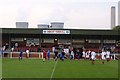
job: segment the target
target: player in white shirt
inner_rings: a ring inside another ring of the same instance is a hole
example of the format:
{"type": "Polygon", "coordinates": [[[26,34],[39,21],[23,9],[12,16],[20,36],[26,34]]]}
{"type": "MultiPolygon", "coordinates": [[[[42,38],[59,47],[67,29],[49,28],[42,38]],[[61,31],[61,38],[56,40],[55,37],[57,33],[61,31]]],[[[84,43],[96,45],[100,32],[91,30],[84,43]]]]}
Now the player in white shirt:
{"type": "Polygon", "coordinates": [[[85,54],[85,58],[88,59],[90,58],[90,55],[88,50],[85,54]]]}
{"type": "Polygon", "coordinates": [[[70,56],[70,59],[74,59],[74,53],[72,49],[70,56]]]}
{"type": "Polygon", "coordinates": [[[106,53],[103,49],[101,55],[102,60],[102,64],[104,64],[104,62],[106,58],[105,59],[106,53]]]}
{"type": "Polygon", "coordinates": [[[85,50],[82,52],[83,54],[82,56],[84,60],[86,60],[86,54],[85,50]]]}
{"type": "Polygon", "coordinates": [[[91,53],[91,57],[92,63],[93,65],[96,58],[96,54],[93,50],[91,53]]]}
{"type": "Polygon", "coordinates": [[[101,60],[101,56],[99,52],[97,55],[98,60],[101,60]]]}
{"type": "Polygon", "coordinates": [[[88,53],[89,51],[89,60],[91,60],[91,52],[93,51],[89,50],[88,53]]]}
{"type": "Polygon", "coordinates": [[[109,49],[106,53],[106,59],[108,63],[110,60],[110,52],[109,49]]]}
{"type": "Polygon", "coordinates": [[[29,49],[27,49],[26,52],[26,58],[29,58],[29,49]]]}

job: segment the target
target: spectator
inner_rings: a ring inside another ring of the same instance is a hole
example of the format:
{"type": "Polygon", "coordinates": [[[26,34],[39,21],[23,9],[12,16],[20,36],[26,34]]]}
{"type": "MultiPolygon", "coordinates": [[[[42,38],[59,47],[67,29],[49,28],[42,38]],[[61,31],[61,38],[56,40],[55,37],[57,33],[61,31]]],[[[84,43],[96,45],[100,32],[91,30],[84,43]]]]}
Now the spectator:
{"type": "Polygon", "coordinates": [[[5,50],[9,48],[9,44],[7,42],[6,45],[5,50]]]}
{"type": "Polygon", "coordinates": [[[11,49],[12,53],[14,51],[14,47],[12,47],[11,49]]]}
{"type": "Polygon", "coordinates": [[[15,43],[15,47],[17,48],[18,47],[18,43],[15,43]]]}
{"type": "Polygon", "coordinates": [[[3,46],[2,50],[5,51],[6,47],[7,46],[3,46]]]}
{"type": "Polygon", "coordinates": [[[38,46],[37,51],[39,55],[39,59],[40,57],[41,48],[39,47],[38,46]]]}
{"type": "Polygon", "coordinates": [[[37,52],[40,53],[41,52],[41,48],[39,47],[38,46],[37,52]]]}

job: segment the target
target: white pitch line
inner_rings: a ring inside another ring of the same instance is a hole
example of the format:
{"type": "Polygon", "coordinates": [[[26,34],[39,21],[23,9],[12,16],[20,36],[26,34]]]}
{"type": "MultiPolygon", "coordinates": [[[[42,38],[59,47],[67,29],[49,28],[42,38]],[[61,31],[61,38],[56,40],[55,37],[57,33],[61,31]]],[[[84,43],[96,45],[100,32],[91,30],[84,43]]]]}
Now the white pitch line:
{"type": "Polygon", "coordinates": [[[53,75],[56,67],[56,65],[58,61],[58,59],[55,64],[51,75],[50,80],[52,80],[53,75]]]}

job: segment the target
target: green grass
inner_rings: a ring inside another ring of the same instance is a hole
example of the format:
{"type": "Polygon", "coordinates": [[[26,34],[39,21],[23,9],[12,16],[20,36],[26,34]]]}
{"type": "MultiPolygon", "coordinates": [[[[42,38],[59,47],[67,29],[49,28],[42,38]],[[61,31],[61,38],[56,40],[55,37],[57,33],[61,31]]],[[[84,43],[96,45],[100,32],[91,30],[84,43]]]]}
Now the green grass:
{"type": "Polygon", "coordinates": [[[100,63],[102,62],[100,61],[95,61],[95,64],[93,65],[92,66],[91,61],[77,60],[70,60],[60,61],[60,59],[57,63],[54,60],[53,60],[42,62],[42,60],[38,59],[24,59],[21,61],[20,61],[17,59],[12,59],[4,58],[2,61],[2,77],[5,78],[50,78],[52,74],[53,71],[53,73],[52,79],[53,78],[118,78],[118,62],[116,59],[115,61],[113,60],[108,63],[106,61],[104,65],[100,63]],[[54,68],[55,68],[54,73],[53,70],[54,68]],[[56,66],[55,67],[55,62],[56,64],[56,66]]]}
{"type": "Polygon", "coordinates": [[[0,58],[0,80],[2,77],[2,58],[0,58]]]}

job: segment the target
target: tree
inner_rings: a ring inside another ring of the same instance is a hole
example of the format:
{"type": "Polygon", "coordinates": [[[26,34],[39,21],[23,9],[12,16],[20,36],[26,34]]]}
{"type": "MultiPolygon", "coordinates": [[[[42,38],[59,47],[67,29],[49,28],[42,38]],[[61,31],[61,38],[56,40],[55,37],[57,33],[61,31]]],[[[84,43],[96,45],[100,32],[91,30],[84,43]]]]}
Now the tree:
{"type": "MultiPolygon", "coordinates": [[[[120,35],[120,25],[115,27],[112,29],[119,32],[117,34],[120,35]]],[[[117,46],[120,46],[120,41],[118,36],[118,41],[116,43],[117,46]]]]}
{"type": "Polygon", "coordinates": [[[112,29],[115,30],[120,31],[120,25],[115,27],[112,29]]]}

